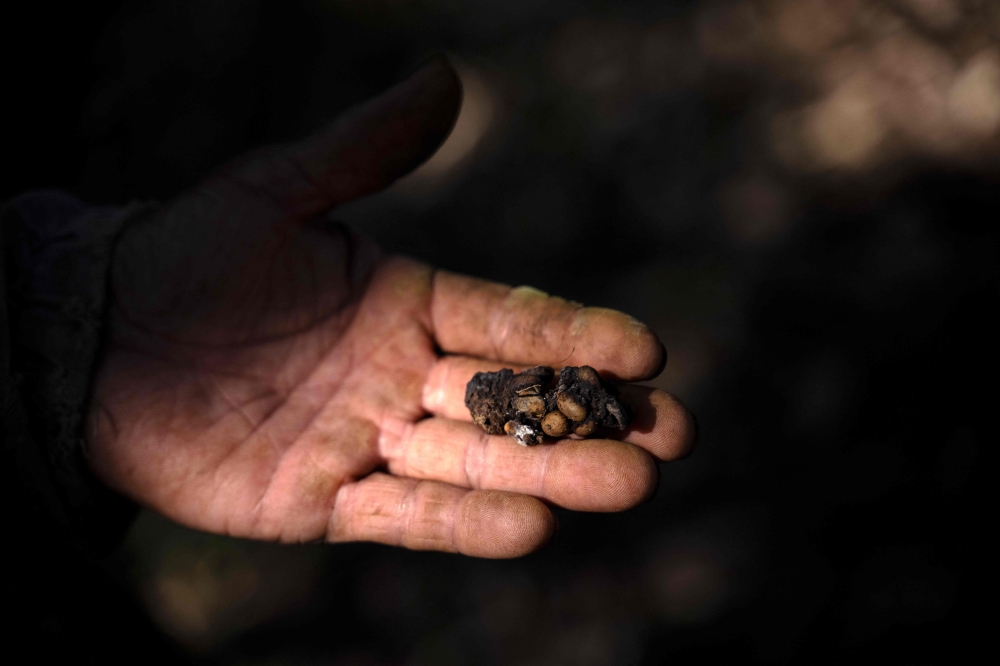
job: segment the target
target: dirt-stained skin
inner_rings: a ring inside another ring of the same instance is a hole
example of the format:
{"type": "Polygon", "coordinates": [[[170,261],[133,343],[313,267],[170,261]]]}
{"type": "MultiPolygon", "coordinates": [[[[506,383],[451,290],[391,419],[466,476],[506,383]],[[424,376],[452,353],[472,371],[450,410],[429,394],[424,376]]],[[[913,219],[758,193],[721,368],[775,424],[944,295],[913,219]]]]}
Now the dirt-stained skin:
{"type": "MultiPolygon", "coordinates": [[[[623,384],[620,389],[636,413],[632,425],[607,437],[543,447],[519,447],[509,437],[489,435],[473,423],[464,402],[466,385],[475,373],[558,363],[577,366],[577,386],[585,365],[616,381],[646,381],[660,372],[666,354],[651,329],[619,311],[586,307],[542,293],[446,272],[406,258],[384,256],[372,243],[327,217],[330,208],[385,187],[428,157],[449,132],[462,97],[459,79],[445,61],[432,61],[408,80],[306,140],[250,153],[126,229],[115,250],[107,341],[88,409],[87,450],[92,469],[109,487],[189,527],[229,535],[286,542],[363,540],[486,557],[513,557],[541,548],[556,530],[550,505],[581,511],[621,511],[650,498],[658,479],[656,462],[683,457],[694,443],[693,420],[676,398],[650,388],[623,384]]],[[[564,427],[548,398],[525,391],[517,405],[558,433],[564,427]]],[[[593,414],[599,412],[581,391],[563,391],[593,414]]]]}

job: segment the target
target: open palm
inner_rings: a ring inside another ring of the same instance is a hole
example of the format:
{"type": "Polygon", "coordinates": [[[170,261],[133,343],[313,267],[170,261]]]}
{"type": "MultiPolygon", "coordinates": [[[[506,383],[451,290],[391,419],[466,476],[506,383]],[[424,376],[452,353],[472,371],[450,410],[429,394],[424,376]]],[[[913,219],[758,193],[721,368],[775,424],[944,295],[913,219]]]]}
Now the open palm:
{"type": "Polygon", "coordinates": [[[377,99],[346,114],[339,122],[304,142],[263,149],[231,164],[170,205],[132,224],[117,245],[113,278],[114,302],[108,348],[99,372],[89,415],[88,448],[93,469],[111,487],[188,526],[230,535],[292,542],[364,540],[492,557],[518,556],[544,545],[556,526],[546,502],[570,509],[604,511],[624,510],[650,497],[658,480],[655,461],[682,457],[690,448],[694,433],[689,414],[668,394],[636,386],[623,389],[638,415],[621,440],[570,440],[526,448],[506,437],[488,436],[472,423],[463,403],[465,384],[476,371],[535,364],[591,364],[608,378],[630,381],[654,377],[665,361],[662,346],[648,328],[622,313],[580,306],[528,288],[512,288],[436,270],[409,259],[383,256],[371,242],[325,216],[333,206],[383,188],[425,160],[448,134],[460,104],[461,87],[451,67],[438,59],[377,99]]]}

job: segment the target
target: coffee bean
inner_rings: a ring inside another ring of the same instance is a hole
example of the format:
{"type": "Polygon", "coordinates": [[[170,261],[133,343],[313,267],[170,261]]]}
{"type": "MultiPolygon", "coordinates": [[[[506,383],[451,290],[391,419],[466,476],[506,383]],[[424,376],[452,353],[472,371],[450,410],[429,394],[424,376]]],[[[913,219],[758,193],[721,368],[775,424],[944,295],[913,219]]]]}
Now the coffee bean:
{"type": "Polygon", "coordinates": [[[513,406],[519,412],[530,414],[537,417],[540,417],[545,414],[545,402],[543,398],[536,396],[530,396],[526,397],[520,397],[513,400],[513,406]]]}
{"type": "Polygon", "coordinates": [[[548,435],[552,437],[562,437],[569,433],[570,429],[570,423],[566,417],[560,411],[553,411],[545,415],[541,422],[542,430],[548,435]]]}
{"type": "Polygon", "coordinates": [[[599,376],[595,369],[589,366],[582,366],[577,370],[577,375],[580,380],[585,381],[596,387],[601,387],[601,381],[599,376]]]}
{"type": "Polygon", "coordinates": [[[511,369],[476,373],[466,386],[465,402],[473,421],[489,434],[506,434],[522,445],[529,446],[541,443],[545,436],[563,437],[572,432],[584,437],[593,435],[600,427],[627,428],[632,416],[631,410],[619,401],[617,391],[612,385],[604,383],[594,368],[587,366],[562,368],[556,383],[552,368],[539,366],[516,374],[511,369]]]}
{"type": "Polygon", "coordinates": [[[556,402],[559,409],[563,414],[571,420],[577,422],[584,421],[588,415],[587,409],[571,395],[564,393],[557,395],[556,402]]]}

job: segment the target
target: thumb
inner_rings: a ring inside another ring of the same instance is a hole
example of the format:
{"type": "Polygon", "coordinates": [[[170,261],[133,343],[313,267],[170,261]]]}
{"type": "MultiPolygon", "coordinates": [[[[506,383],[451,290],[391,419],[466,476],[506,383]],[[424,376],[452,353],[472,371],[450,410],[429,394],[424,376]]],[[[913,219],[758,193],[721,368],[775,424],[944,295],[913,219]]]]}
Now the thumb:
{"type": "Polygon", "coordinates": [[[216,178],[234,179],[275,199],[288,214],[299,219],[309,218],[335,206],[381,190],[419,166],[441,145],[453,127],[461,104],[462,88],[459,76],[443,56],[436,56],[409,77],[379,96],[348,111],[330,125],[306,139],[290,144],[269,147],[250,154],[222,171],[216,178]]]}

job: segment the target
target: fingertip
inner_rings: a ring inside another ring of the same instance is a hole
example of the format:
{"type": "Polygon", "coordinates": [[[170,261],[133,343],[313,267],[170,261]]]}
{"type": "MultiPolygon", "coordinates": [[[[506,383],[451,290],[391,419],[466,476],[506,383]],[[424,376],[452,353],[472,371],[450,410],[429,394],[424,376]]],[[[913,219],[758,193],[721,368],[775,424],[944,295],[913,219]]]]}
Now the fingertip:
{"type": "Polygon", "coordinates": [[[557,444],[549,464],[551,478],[547,483],[549,497],[560,506],[575,510],[599,512],[614,512],[626,510],[648,501],[655,493],[659,478],[659,471],[654,460],[645,450],[628,443],[603,439],[565,440],[557,444]]]}
{"type": "Polygon", "coordinates": [[[460,76],[445,55],[441,53],[432,55],[420,63],[408,79],[418,85],[429,93],[433,93],[440,98],[443,107],[451,106],[453,110],[453,122],[457,117],[461,104],[463,93],[463,88],[460,76]]]}
{"type": "Polygon", "coordinates": [[[659,480],[659,469],[651,456],[645,451],[640,448],[627,443],[621,452],[623,461],[619,468],[621,476],[620,486],[623,491],[617,496],[621,502],[620,506],[607,509],[609,511],[617,511],[629,509],[649,501],[655,494],[659,480]]]}
{"type": "Polygon", "coordinates": [[[677,398],[671,394],[655,389],[649,397],[658,414],[657,421],[663,423],[663,431],[660,440],[662,444],[660,452],[664,461],[673,461],[683,459],[692,454],[696,445],[698,432],[697,423],[693,413],[677,398]]]}
{"type": "Polygon", "coordinates": [[[466,555],[487,558],[511,558],[523,556],[544,547],[551,539],[555,532],[556,522],[554,515],[540,500],[529,496],[500,491],[472,491],[464,498],[460,507],[455,529],[455,544],[460,552],[466,555]]]}
{"type": "Polygon", "coordinates": [[[687,412],[690,422],[688,450],[680,457],[684,458],[692,454],[697,447],[700,440],[700,426],[696,415],[692,412],[687,412]]]}
{"type": "Polygon", "coordinates": [[[666,352],[665,347],[650,327],[627,314],[612,309],[587,307],[579,310],[573,327],[581,347],[579,351],[581,356],[585,355],[592,365],[600,371],[602,375],[610,379],[622,381],[641,381],[653,378],[661,372],[666,362],[666,352]]]}
{"type": "Polygon", "coordinates": [[[663,342],[657,338],[657,342],[659,343],[660,351],[660,359],[653,374],[651,375],[650,379],[655,378],[662,374],[666,367],[668,358],[668,352],[663,342]]]}
{"type": "MultiPolygon", "coordinates": [[[[307,219],[335,205],[343,204],[385,188],[423,163],[441,146],[454,127],[462,102],[462,85],[459,75],[444,56],[434,56],[422,63],[410,76],[376,97],[346,112],[329,126],[315,134],[281,149],[278,156],[252,162],[269,177],[266,181],[270,191],[281,200],[285,208],[301,219],[307,219]],[[276,191],[270,169],[289,158],[304,178],[291,178],[276,191]]],[[[254,177],[255,183],[262,179],[254,177]]]]}
{"type": "Polygon", "coordinates": [[[635,418],[621,438],[644,449],[660,461],[673,461],[685,458],[693,452],[697,439],[697,426],[694,416],[678,398],[661,390],[643,386],[623,385],[619,387],[624,401],[632,407],[635,413],[635,418]]]}
{"type": "Polygon", "coordinates": [[[633,381],[643,381],[655,378],[665,370],[667,360],[667,351],[665,346],[654,331],[647,325],[633,318],[635,357],[636,367],[633,381]]]}

